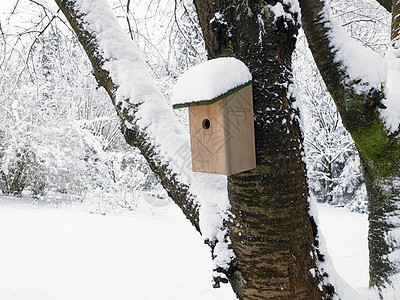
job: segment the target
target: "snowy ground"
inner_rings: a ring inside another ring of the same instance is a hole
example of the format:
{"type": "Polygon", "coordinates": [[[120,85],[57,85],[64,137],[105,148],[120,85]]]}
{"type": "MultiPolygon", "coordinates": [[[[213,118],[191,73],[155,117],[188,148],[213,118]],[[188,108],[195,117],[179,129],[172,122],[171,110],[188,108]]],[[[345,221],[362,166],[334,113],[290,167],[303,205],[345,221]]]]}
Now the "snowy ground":
{"type": "MultiPolygon", "coordinates": [[[[131,213],[102,215],[88,213],[88,208],[71,204],[60,208],[42,205],[38,206],[25,203],[11,205],[4,197],[0,198],[0,299],[14,300],[55,299],[93,300],[108,299],[153,300],[164,299],[179,300],[236,299],[229,285],[225,285],[220,289],[213,289],[210,282],[212,269],[208,247],[204,245],[202,239],[173,204],[163,207],[143,209],[131,213]]],[[[368,285],[368,257],[366,240],[367,228],[367,215],[361,215],[319,204],[320,224],[326,237],[329,250],[339,273],[354,287],[368,285]]]]}
{"type": "Polygon", "coordinates": [[[320,228],[325,239],[329,254],[330,254],[337,272],[346,281],[354,288],[367,287],[369,279],[368,271],[368,244],[367,240],[368,228],[368,220],[366,214],[354,213],[345,208],[335,208],[326,204],[319,204],[318,207],[320,228]]]}

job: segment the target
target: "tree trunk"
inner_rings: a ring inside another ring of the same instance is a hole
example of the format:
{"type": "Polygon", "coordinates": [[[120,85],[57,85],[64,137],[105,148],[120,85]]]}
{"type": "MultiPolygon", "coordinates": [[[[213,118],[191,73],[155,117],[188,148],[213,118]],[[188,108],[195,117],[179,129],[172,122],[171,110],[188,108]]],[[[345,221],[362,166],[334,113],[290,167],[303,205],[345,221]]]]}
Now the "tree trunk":
{"type": "Polygon", "coordinates": [[[233,218],[229,224],[232,247],[237,257],[228,275],[229,280],[240,299],[324,299],[329,293],[326,288],[319,290],[318,286],[322,280],[322,276],[318,273],[316,249],[318,245],[315,224],[309,215],[308,195],[305,166],[302,157],[302,138],[298,122],[298,111],[295,107],[295,98],[290,92],[293,88],[291,61],[298,31],[297,14],[289,14],[292,18],[279,17],[275,20],[269,4],[258,1],[214,1],[194,0],[207,48],[209,57],[234,56],[244,62],[249,68],[253,77],[253,87],[257,166],[255,170],[228,176],[228,190],[233,218]],[[314,278],[310,270],[316,270],[314,278]]]}
{"type": "MultiPolygon", "coordinates": [[[[400,159],[400,145],[397,135],[389,132],[378,108],[383,108],[381,101],[385,96],[382,91],[373,86],[366,91],[369,84],[360,80],[352,80],[344,62],[336,59],[337,52],[329,42],[333,31],[330,21],[323,12],[329,8],[324,0],[300,0],[302,12],[302,23],[312,53],[326,85],[335,102],[345,127],[352,136],[360,156],[368,194],[369,220],[369,233],[368,237],[370,260],[370,285],[381,290],[385,288],[391,289],[393,276],[400,273],[399,265],[391,258],[393,253],[400,250],[400,246],[394,237],[393,232],[400,224],[395,221],[400,215],[399,203],[400,191],[399,167],[400,159]],[[357,86],[364,88],[358,90],[357,86]]],[[[386,1],[378,1],[382,3],[386,1]]]]}
{"type": "Polygon", "coordinates": [[[391,12],[392,10],[392,2],[394,1],[390,0],[377,0],[377,2],[383,6],[387,11],[391,12]]]}
{"type": "Polygon", "coordinates": [[[363,164],[368,196],[369,224],[368,240],[369,244],[369,261],[370,287],[376,287],[380,290],[384,289],[391,289],[392,281],[393,276],[400,273],[398,265],[394,264],[390,257],[392,253],[399,250],[399,245],[392,233],[399,225],[392,222],[392,219],[397,218],[400,214],[400,179],[399,175],[377,178],[373,176],[368,168],[363,164]]]}

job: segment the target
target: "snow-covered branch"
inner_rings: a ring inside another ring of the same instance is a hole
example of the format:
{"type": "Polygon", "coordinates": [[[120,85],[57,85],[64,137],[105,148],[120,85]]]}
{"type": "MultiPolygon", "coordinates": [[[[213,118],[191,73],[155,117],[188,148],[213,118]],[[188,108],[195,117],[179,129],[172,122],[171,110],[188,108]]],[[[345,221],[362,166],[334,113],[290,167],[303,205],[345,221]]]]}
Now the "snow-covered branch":
{"type": "Polygon", "coordinates": [[[338,21],[333,18],[329,11],[329,6],[325,0],[313,0],[311,1],[301,1],[303,26],[315,59],[333,97],[340,98],[343,89],[342,86],[351,86],[355,88],[357,93],[369,93],[372,89],[380,91],[386,80],[386,70],[383,58],[378,54],[373,51],[362,46],[354,40],[347,34],[338,21]],[[333,75],[331,71],[333,67],[336,70],[333,75]],[[335,93],[334,89],[338,89],[335,93]]]}

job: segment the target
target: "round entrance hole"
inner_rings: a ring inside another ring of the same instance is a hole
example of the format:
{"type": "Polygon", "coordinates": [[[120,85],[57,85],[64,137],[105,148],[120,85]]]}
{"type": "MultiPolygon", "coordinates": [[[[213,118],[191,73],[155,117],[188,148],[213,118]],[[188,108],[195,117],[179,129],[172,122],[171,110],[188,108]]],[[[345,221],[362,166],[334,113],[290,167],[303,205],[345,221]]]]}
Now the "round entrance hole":
{"type": "Polygon", "coordinates": [[[209,119],[204,119],[202,122],[202,127],[205,129],[209,129],[210,127],[210,123],[209,119]]]}

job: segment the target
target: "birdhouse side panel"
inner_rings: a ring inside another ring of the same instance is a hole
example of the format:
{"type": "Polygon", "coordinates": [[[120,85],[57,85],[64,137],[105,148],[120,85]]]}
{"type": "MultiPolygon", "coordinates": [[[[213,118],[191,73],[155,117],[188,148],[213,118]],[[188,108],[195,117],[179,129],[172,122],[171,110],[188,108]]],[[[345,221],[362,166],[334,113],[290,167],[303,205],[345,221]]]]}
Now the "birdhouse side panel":
{"type": "Polygon", "coordinates": [[[189,116],[190,134],[192,158],[192,166],[194,172],[200,172],[222,174],[226,174],[227,170],[226,166],[226,142],[223,115],[221,105],[223,100],[210,105],[191,107],[189,109],[189,116]]]}
{"type": "Polygon", "coordinates": [[[228,175],[254,169],[256,166],[255,143],[254,129],[253,106],[252,87],[248,86],[233,94],[227,97],[223,113],[225,117],[225,138],[227,141],[226,146],[227,168],[227,173],[228,175]]]}

